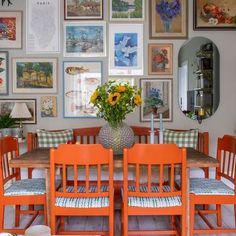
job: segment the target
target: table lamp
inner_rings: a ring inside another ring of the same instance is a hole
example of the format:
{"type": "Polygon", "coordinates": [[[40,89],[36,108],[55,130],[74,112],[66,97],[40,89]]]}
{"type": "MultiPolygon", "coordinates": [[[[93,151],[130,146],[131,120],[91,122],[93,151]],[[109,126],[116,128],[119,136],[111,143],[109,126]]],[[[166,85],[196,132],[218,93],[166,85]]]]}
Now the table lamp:
{"type": "Polygon", "coordinates": [[[22,138],[22,139],[24,138],[23,133],[23,129],[22,120],[24,119],[31,118],[32,116],[26,104],[27,103],[21,102],[17,102],[15,103],[10,115],[11,117],[19,120],[19,128],[20,130],[18,138],[22,138]]]}

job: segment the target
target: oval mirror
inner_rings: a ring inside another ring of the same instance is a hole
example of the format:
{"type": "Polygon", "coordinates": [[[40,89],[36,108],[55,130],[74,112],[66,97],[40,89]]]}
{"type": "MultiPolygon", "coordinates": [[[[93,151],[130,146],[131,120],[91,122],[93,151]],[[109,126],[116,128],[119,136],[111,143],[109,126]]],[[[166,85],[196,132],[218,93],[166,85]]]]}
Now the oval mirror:
{"type": "Polygon", "coordinates": [[[178,55],[178,99],[180,108],[184,114],[188,117],[192,119],[197,120],[201,123],[202,119],[206,119],[214,114],[218,107],[220,98],[219,77],[219,53],[217,48],[215,44],[210,40],[206,38],[202,37],[194,37],[186,42],[181,48],[178,55]]]}

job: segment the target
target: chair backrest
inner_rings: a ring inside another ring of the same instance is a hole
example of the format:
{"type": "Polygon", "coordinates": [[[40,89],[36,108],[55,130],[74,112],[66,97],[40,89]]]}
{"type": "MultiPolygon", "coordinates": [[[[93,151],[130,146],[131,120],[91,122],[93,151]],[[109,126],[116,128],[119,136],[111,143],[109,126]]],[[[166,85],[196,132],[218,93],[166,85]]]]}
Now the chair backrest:
{"type": "Polygon", "coordinates": [[[50,149],[50,168],[51,194],[52,202],[55,197],[83,197],[85,198],[90,197],[113,196],[113,153],[112,149],[107,149],[103,148],[101,144],[62,144],[56,149],[50,149]],[[107,171],[106,180],[107,191],[104,191],[103,179],[102,172],[107,171]],[[67,170],[68,166],[73,174],[73,179],[69,181],[68,180],[67,170]],[[96,177],[93,175],[94,178],[91,180],[90,170],[96,168],[96,177]],[[80,172],[85,171],[85,175],[80,180],[79,176],[80,172]],[[60,183],[60,189],[55,188],[58,184],[58,180],[60,183]],[[61,171],[55,171],[59,169],[61,171]]]}
{"type": "Polygon", "coordinates": [[[236,189],[236,137],[234,136],[228,135],[224,135],[223,138],[218,138],[217,153],[217,159],[218,159],[220,163],[220,167],[217,168],[216,174],[216,178],[218,178],[218,179],[222,177],[232,182],[236,189]]]}
{"type": "Polygon", "coordinates": [[[135,144],[132,148],[128,149],[124,149],[124,162],[123,166],[124,170],[124,198],[135,196],[144,197],[156,197],[177,196],[181,196],[184,200],[186,196],[186,150],[183,148],[179,148],[174,144],[135,144]],[[128,179],[129,173],[135,167],[135,178],[132,191],[127,191],[130,189],[129,184],[130,184],[128,179]],[[175,173],[179,172],[179,168],[181,169],[181,173],[180,177],[182,182],[180,190],[175,188],[175,173]],[[142,167],[146,167],[147,173],[146,179],[146,183],[140,183],[140,171],[142,167]],[[169,187],[167,192],[166,187],[164,180],[164,168],[168,168],[170,172],[167,183],[169,187]],[[158,176],[157,181],[154,180],[153,176],[158,176]],[[153,191],[154,187],[158,189],[158,191],[153,191]]]}
{"type": "Polygon", "coordinates": [[[79,142],[81,144],[94,144],[98,143],[98,135],[101,128],[102,127],[91,127],[87,128],[79,128],[73,129],[73,132],[74,140],[79,142]]]}
{"type": "Polygon", "coordinates": [[[150,137],[150,128],[146,127],[132,126],[131,127],[134,133],[135,139],[135,143],[147,143],[145,144],[149,143],[150,137]]]}
{"type": "Polygon", "coordinates": [[[15,179],[19,179],[19,169],[13,169],[9,167],[9,160],[10,160],[19,156],[19,147],[17,138],[11,137],[12,136],[7,136],[0,139],[0,159],[1,157],[0,164],[0,195],[3,195],[4,191],[4,185],[9,181],[15,178],[15,179]]]}

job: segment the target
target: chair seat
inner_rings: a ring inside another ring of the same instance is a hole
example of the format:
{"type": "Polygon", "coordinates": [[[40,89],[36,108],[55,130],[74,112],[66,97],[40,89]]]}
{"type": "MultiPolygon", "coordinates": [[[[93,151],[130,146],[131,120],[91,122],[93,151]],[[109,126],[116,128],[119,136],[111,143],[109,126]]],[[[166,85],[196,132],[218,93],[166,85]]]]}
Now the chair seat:
{"type": "MultiPolygon", "coordinates": [[[[173,196],[175,197],[128,197],[128,206],[133,207],[156,208],[166,207],[181,206],[182,204],[181,197],[177,196],[173,196]]],[[[166,185],[163,186],[163,191],[166,192],[170,192],[170,186],[166,185]]],[[[134,192],[136,191],[136,187],[134,186],[128,186],[129,192],[134,192]]],[[[152,186],[151,190],[153,191],[151,192],[159,192],[159,187],[155,186],[152,186]]],[[[145,186],[140,186],[140,192],[147,192],[147,187],[145,186]]]]}
{"type": "MultiPolygon", "coordinates": [[[[87,198],[83,197],[79,198],[71,197],[57,197],[56,199],[55,206],[59,207],[78,208],[97,208],[108,207],[109,205],[109,197],[93,197],[87,198]]],[[[77,190],[77,192],[81,193],[85,192],[85,186],[79,186],[77,190]]],[[[95,186],[90,186],[89,191],[90,192],[97,192],[97,187],[95,186]]],[[[101,186],[101,191],[104,192],[108,192],[108,186],[103,185],[105,186],[101,186]]],[[[72,192],[74,191],[74,187],[72,186],[67,186],[66,190],[68,191],[66,192],[72,192]]],[[[61,190],[62,189],[59,189],[59,193],[61,190]]]]}
{"type": "Polygon", "coordinates": [[[12,196],[31,195],[42,195],[46,193],[45,180],[46,179],[40,178],[35,178],[33,179],[24,179],[17,181],[13,182],[8,188],[6,188],[4,195],[7,196],[12,196]]]}
{"type": "Polygon", "coordinates": [[[232,189],[221,181],[220,180],[203,178],[191,178],[190,181],[190,192],[195,194],[198,195],[234,195],[234,190],[232,189]]]}

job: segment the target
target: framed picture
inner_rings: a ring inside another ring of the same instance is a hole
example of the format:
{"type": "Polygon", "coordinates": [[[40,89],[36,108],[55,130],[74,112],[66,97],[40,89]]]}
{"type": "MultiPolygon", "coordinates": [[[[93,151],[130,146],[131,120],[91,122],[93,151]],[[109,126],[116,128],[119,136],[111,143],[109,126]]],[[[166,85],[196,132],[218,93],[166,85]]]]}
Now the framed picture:
{"type": "Polygon", "coordinates": [[[151,75],[172,75],[173,73],[173,44],[149,44],[148,47],[148,73],[151,75]]]}
{"type": "Polygon", "coordinates": [[[0,48],[22,48],[22,12],[20,11],[0,11],[0,48]]]}
{"type": "Polygon", "coordinates": [[[64,8],[65,10],[64,15],[64,19],[67,20],[99,20],[103,19],[103,0],[80,0],[74,1],[68,0],[64,0],[64,8]]]}
{"type": "Polygon", "coordinates": [[[130,76],[139,75],[143,75],[143,24],[110,24],[109,27],[109,75],[113,76],[114,75],[123,75],[130,76]]]}
{"type": "Polygon", "coordinates": [[[44,96],[40,98],[40,109],[41,117],[57,117],[57,97],[55,96],[44,96]]]}
{"type": "Polygon", "coordinates": [[[6,51],[0,51],[0,95],[7,95],[8,93],[8,52],[6,51]]]}
{"type": "Polygon", "coordinates": [[[236,9],[235,0],[194,0],[194,20],[193,18],[194,26],[194,30],[235,30],[236,28],[235,18],[236,14],[236,9]]]}
{"type": "Polygon", "coordinates": [[[70,118],[73,117],[96,117],[97,110],[93,106],[90,102],[90,98],[93,93],[96,89],[98,85],[101,85],[102,77],[102,61],[66,61],[63,63],[64,79],[64,117],[70,118]]]}
{"type": "Polygon", "coordinates": [[[13,88],[13,93],[57,93],[57,58],[12,58],[12,66],[13,88]]]}
{"type": "Polygon", "coordinates": [[[125,0],[127,1],[119,0],[110,0],[110,20],[113,21],[144,21],[145,4],[145,0],[135,0],[137,1],[131,0],[125,0]]]}
{"type": "Polygon", "coordinates": [[[163,119],[163,121],[172,121],[172,112],[173,108],[172,101],[172,79],[161,79],[151,78],[149,79],[141,79],[140,82],[140,86],[142,89],[142,94],[141,94],[143,102],[140,109],[141,111],[141,121],[150,121],[151,119],[151,114],[155,115],[154,116],[154,121],[160,120],[159,119],[159,114],[162,113],[163,119]]]}
{"type": "Polygon", "coordinates": [[[187,24],[188,20],[187,15],[187,0],[169,0],[165,1],[161,0],[149,0],[150,15],[150,38],[162,39],[169,38],[187,38],[187,31],[188,27],[187,24]]]}
{"type": "Polygon", "coordinates": [[[37,112],[36,105],[36,99],[0,99],[0,115],[10,114],[13,108],[15,103],[18,102],[22,102],[26,103],[27,106],[32,116],[31,118],[23,120],[22,121],[23,124],[36,124],[37,122],[37,115],[36,110],[37,112]]]}
{"type": "Polygon", "coordinates": [[[108,81],[114,81],[118,84],[127,84],[127,83],[132,86],[136,85],[135,84],[135,79],[133,78],[128,78],[130,77],[124,78],[126,77],[110,77],[109,76],[108,81]]]}
{"type": "Polygon", "coordinates": [[[38,54],[47,53],[59,53],[60,51],[60,1],[50,0],[44,1],[46,0],[27,0],[26,5],[27,3],[26,13],[27,17],[26,24],[26,52],[31,54],[40,53],[38,54]]]}
{"type": "Polygon", "coordinates": [[[77,22],[79,23],[72,22],[68,23],[64,23],[64,56],[67,57],[102,57],[106,56],[106,21],[97,22],[77,22]]]}

